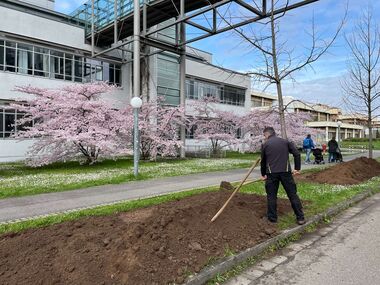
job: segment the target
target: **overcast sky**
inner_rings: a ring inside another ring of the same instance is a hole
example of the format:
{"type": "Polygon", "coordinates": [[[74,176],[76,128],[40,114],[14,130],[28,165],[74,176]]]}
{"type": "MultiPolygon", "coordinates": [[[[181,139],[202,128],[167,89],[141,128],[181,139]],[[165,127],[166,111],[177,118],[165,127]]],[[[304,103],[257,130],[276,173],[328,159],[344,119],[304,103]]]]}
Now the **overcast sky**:
{"type": "MultiPolygon", "coordinates": [[[[370,0],[350,0],[348,4],[348,11],[347,20],[342,32],[329,52],[311,67],[300,72],[295,75],[295,82],[284,82],[284,94],[316,103],[326,103],[342,107],[342,93],[340,85],[341,79],[345,76],[349,55],[343,35],[351,32],[361,13],[361,9],[371,3],[373,10],[374,17],[378,23],[380,19],[380,1],[370,0]]],[[[290,12],[280,21],[281,41],[286,41],[286,46],[293,50],[296,55],[301,57],[306,52],[305,48],[309,47],[310,39],[306,32],[311,30],[311,20],[314,16],[316,29],[321,38],[328,39],[333,35],[343,17],[347,0],[321,0],[290,12]]],[[[260,61],[256,52],[241,43],[240,37],[232,32],[227,32],[193,43],[192,46],[213,53],[213,63],[231,69],[246,72],[254,69],[260,61]]],[[[70,13],[86,1],[78,0],[56,0],[56,10],[65,13],[70,13]]],[[[263,29],[257,24],[252,24],[252,29],[263,29]]],[[[189,37],[196,32],[195,30],[189,30],[189,37]]],[[[274,91],[269,87],[268,91],[274,91]]]]}

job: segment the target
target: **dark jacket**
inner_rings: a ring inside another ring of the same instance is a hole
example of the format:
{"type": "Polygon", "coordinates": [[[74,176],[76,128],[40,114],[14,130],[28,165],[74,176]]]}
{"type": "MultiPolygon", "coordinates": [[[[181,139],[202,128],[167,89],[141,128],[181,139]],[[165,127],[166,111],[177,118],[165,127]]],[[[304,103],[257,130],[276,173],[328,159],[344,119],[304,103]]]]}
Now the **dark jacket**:
{"type": "Polygon", "coordinates": [[[299,152],[293,143],[289,142],[289,141],[273,135],[263,144],[261,152],[261,171],[262,177],[268,173],[291,172],[291,169],[289,159],[289,153],[293,154],[294,158],[295,166],[295,170],[301,170],[301,157],[299,152]]]}
{"type": "Polygon", "coordinates": [[[336,152],[338,148],[338,144],[337,141],[332,139],[332,141],[331,139],[328,143],[328,152],[330,153],[334,153],[336,152]]]}

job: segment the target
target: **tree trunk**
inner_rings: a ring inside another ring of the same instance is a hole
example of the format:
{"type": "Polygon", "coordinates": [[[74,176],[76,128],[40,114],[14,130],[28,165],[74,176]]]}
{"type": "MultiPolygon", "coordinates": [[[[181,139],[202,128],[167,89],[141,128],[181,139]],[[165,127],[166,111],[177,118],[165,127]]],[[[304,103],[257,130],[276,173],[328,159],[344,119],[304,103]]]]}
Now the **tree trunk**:
{"type": "Polygon", "coordinates": [[[273,10],[274,12],[274,0],[272,0],[272,5],[271,20],[270,18],[271,24],[271,28],[272,50],[272,57],[273,63],[274,73],[276,84],[278,99],[278,105],[281,129],[281,137],[285,139],[287,139],[286,127],[285,114],[282,91],[281,81],[279,75],[278,68],[276,42],[276,37],[274,17],[273,10]]]}
{"type": "Polygon", "coordinates": [[[285,112],[282,94],[282,89],[281,82],[277,82],[279,83],[276,83],[278,97],[278,101],[279,107],[278,105],[279,111],[280,122],[281,128],[281,137],[285,139],[287,139],[286,126],[285,116],[285,112]]]}
{"type": "MultiPolygon", "coordinates": [[[[373,142],[372,125],[372,113],[370,108],[369,106],[368,116],[368,122],[369,138],[369,148],[368,146],[369,152],[369,158],[373,158],[373,142]]],[[[368,105],[371,106],[370,104],[368,105]]]]}

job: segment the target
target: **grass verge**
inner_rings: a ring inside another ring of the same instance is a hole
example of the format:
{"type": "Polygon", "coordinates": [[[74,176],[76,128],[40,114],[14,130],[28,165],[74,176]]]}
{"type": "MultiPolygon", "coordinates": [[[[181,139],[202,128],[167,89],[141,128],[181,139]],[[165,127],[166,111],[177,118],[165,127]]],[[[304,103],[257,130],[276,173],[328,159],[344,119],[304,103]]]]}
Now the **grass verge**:
{"type": "MultiPolygon", "coordinates": [[[[348,148],[361,149],[368,150],[369,144],[369,140],[367,139],[363,139],[358,141],[357,140],[351,141],[353,140],[345,140],[341,142],[342,147],[344,148],[348,148]]],[[[372,144],[374,150],[380,150],[380,141],[379,139],[375,139],[372,144]]]]}
{"type": "MultiPolygon", "coordinates": [[[[133,174],[133,160],[129,159],[121,159],[117,160],[107,160],[91,166],[85,165],[80,165],[76,162],[58,163],[48,166],[37,168],[28,167],[21,163],[4,163],[0,164],[0,199],[4,198],[64,191],[109,184],[116,184],[136,180],[133,174]]],[[[253,160],[257,159],[258,154],[241,154],[232,152],[227,154],[227,158],[217,159],[170,159],[156,162],[142,161],[139,165],[139,175],[138,180],[145,180],[155,178],[184,175],[207,172],[228,170],[249,167],[253,160]]]]}
{"type": "MultiPolygon", "coordinates": [[[[347,186],[339,185],[319,184],[306,182],[302,181],[297,183],[297,191],[302,200],[307,202],[303,204],[306,218],[323,212],[330,207],[338,203],[351,198],[356,195],[368,189],[375,189],[375,191],[380,191],[380,177],[374,177],[366,182],[356,185],[347,186]]],[[[244,186],[241,191],[245,193],[254,193],[264,195],[265,193],[264,183],[258,183],[244,186]]],[[[278,218],[278,225],[281,229],[285,229],[295,224],[295,219],[292,213],[278,218]]],[[[278,197],[288,199],[285,192],[280,185],[279,196],[278,197]]],[[[308,171],[316,172],[315,168],[308,171]]]]}

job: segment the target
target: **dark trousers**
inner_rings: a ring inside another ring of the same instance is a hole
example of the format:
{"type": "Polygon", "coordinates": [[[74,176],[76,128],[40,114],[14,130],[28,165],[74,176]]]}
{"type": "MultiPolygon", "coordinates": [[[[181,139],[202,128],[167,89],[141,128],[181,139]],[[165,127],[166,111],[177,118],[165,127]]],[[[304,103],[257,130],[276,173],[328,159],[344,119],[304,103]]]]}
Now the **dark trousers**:
{"type": "Polygon", "coordinates": [[[297,193],[296,185],[293,178],[291,172],[282,172],[280,173],[273,173],[267,174],[267,179],[265,185],[267,196],[267,205],[268,207],[267,212],[267,216],[270,221],[275,222],[277,221],[277,195],[280,181],[284,188],[290,201],[291,205],[298,221],[304,219],[304,214],[302,210],[302,205],[297,193]]]}

